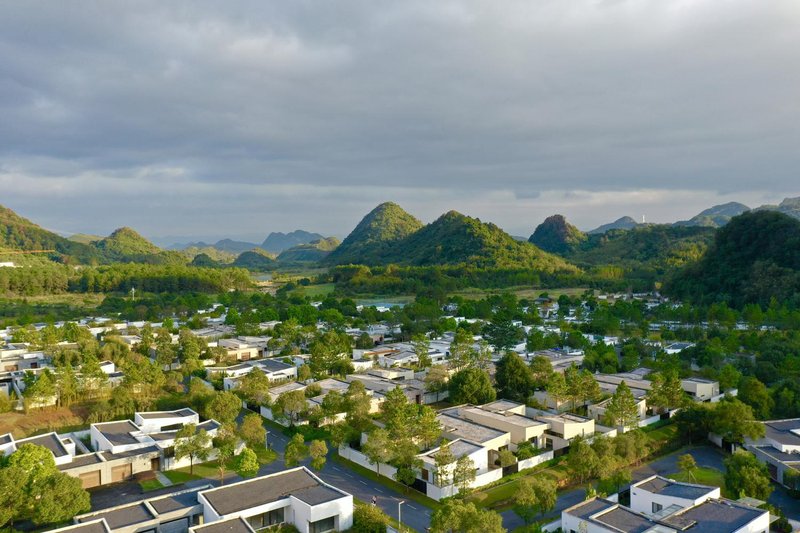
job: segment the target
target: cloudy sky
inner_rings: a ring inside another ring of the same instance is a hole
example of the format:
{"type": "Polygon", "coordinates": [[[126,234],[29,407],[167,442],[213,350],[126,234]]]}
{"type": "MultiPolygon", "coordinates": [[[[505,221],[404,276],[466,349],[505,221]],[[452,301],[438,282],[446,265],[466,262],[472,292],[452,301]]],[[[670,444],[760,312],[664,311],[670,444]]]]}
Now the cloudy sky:
{"type": "Polygon", "coordinates": [[[713,204],[734,200],[753,206],[800,194],[800,3],[796,0],[548,0],[256,1],[48,2],[9,0],[0,4],[0,202],[55,231],[105,233],[126,224],[161,242],[178,237],[262,239],[269,232],[299,228],[343,236],[376,204],[392,199],[426,222],[451,208],[498,224],[513,234],[526,235],[549,214],[562,213],[584,230],[627,214],[657,222],[684,219],[713,204]]]}

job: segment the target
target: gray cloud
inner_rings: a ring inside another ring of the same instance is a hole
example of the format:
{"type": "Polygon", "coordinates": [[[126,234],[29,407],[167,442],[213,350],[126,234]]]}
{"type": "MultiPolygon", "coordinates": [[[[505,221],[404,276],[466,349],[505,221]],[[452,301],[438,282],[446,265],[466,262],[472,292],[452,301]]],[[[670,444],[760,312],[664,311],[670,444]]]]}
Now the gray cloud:
{"type": "Polygon", "coordinates": [[[626,214],[664,220],[684,218],[713,203],[734,199],[753,204],[797,193],[800,108],[796,96],[800,81],[800,4],[792,0],[769,2],[737,0],[534,1],[480,2],[459,1],[217,2],[39,2],[22,0],[0,4],[0,201],[55,229],[105,232],[127,223],[149,235],[252,236],[299,227],[344,235],[367,210],[382,200],[396,200],[426,220],[452,207],[491,220],[513,232],[527,234],[544,217],[558,210],[586,228],[626,214]]]}

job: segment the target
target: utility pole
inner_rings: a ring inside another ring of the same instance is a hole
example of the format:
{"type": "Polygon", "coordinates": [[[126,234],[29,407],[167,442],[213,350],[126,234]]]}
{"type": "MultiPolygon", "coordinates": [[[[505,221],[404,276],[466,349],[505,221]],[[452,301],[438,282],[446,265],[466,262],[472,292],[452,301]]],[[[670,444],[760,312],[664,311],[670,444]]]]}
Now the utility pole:
{"type": "Polygon", "coordinates": [[[130,293],[131,291],[132,301],[136,302],[135,301],[135,294],[136,290],[135,287],[132,287],[130,293]]]}
{"type": "Polygon", "coordinates": [[[402,528],[401,509],[401,505],[405,503],[406,502],[402,500],[398,500],[398,523],[400,531],[401,532],[402,532],[402,528]]]}

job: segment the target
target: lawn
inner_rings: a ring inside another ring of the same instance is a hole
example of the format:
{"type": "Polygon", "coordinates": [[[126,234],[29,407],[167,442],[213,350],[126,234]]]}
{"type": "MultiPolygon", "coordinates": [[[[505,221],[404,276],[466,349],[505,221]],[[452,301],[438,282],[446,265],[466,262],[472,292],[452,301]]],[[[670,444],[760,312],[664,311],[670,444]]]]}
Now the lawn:
{"type": "Polygon", "coordinates": [[[533,288],[529,286],[519,286],[496,289],[489,289],[469,288],[453,292],[449,296],[459,296],[468,299],[482,299],[494,294],[512,293],[519,299],[533,299],[538,298],[540,294],[546,293],[552,298],[557,299],[560,295],[577,296],[582,294],[588,289],[584,288],[559,288],[555,289],[533,288]]]}
{"type": "Polygon", "coordinates": [[[143,492],[147,492],[163,488],[163,486],[159,480],[155,478],[151,479],[145,480],[138,482],[143,492]]]}
{"type": "MultiPolygon", "coordinates": [[[[193,473],[190,473],[190,467],[186,467],[175,470],[170,470],[163,473],[175,484],[184,483],[191,480],[204,478],[209,479],[216,479],[220,476],[216,461],[209,461],[202,463],[195,463],[193,469],[193,473]]],[[[266,465],[277,459],[277,453],[273,450],[260,449],[255,451],[260,465],[266,465]]],[[[232,458],[226,465],[226,476],[235,471],[236,458],[232,458]]]]}
{"type": "Polygon", "coordinates": [[[325,284],[320,284],[304,286],[300,286],[291,293],[312,298],[323,298],[333,292],[335,288],[335,283],[323,283],[325,284]]]}
{"type": "Polygon", "coordinates": [[[706,467],[698,467],[691,472],[691,475],[685,472],[681,472],[669,475],[668,477],[676,481],[703,485],[714,486],[722,488],[722,496],[729,497],[725,488],[724,473],[714,468],[706,467]]]}
{"type": "Polygon", "coordinates": [[[164,472],[164,475],[174,484],[181,484],[193,480],[201,478],[197,475],[188,474],[188,468],[185,472],[182,470],[169,470],[164,472]]]}

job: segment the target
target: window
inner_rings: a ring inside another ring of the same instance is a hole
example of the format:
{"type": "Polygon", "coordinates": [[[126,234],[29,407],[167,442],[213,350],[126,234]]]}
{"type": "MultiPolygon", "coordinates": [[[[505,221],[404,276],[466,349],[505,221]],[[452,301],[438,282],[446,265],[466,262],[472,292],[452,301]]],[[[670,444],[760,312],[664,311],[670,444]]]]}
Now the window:
{"type": "Polygon", "coordinates": [[[284,512],[285,508],[280,508],[265,513],[247,518],[247,521],[254,530],[259,530],[283,523],[284,521],[284,512]]]}
{"type": "Polygon", "coordinates": [[[421,471],[421,475],[423,480],[425,481],[429,481],[429,474],[428,470],[423,468],[421,471]]]}
{"type": "Polygon", "coordinates": [[[335,530],[335,517],[330,517],[309,524],[309,533],[323,533],[335,530]]]}
{"type": "Polygon", "coordinates": [[[654,502],[652,504],[652,511],[653,513],[657,513],[661,511],[663,507],[662,505],[654,502]]]}

